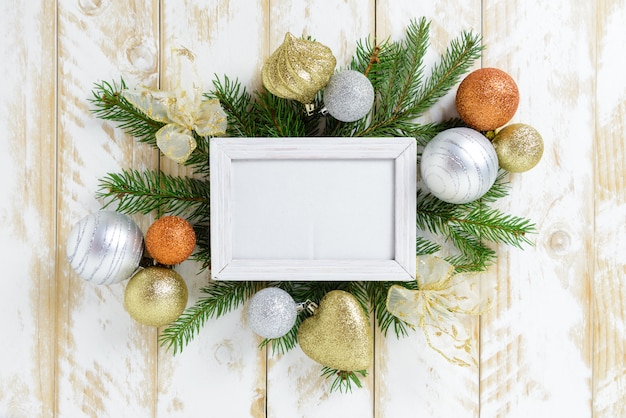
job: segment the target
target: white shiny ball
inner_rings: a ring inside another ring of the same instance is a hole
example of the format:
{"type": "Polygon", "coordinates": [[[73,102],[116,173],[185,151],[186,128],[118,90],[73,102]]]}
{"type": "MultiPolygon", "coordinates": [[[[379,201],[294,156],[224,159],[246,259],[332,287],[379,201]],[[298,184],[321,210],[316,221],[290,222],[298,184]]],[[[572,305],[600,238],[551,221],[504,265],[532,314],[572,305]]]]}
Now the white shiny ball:
{"type": "Polygon", "coordinates": [[[293,299],[288,293],[281,289],[277,288],[265,288],[256,293],[249,301],[247,305],[246,315],[248,324],[253,331],[259,336],[270,339],[278,338],[289,332],[295,323],[297,315],[297,306],[293,299]]]}
{"type": "Polygon", "coordinates": [[[84,280],[100,285],[107,285],[117,283],[128,279],[137,269],[143,253],[143,235],[140,229],[130,217],[120,213],[109,211],[101,211],[85,217],[74,226],[69,235],[66,242],[66,255],[72,269],[84,280]]]}
{"type": "Polygon", "coordinates": [[[492,186],[496,179],[498,171],[498,159],[494,148],[490,141],[482,134],[470,128],[459,127],[446,130],[436,135],[424,148],[420,164],[420,171],[423,182],[431,193],[438,198],[448,203],[459,204],[471,202],[483,196],[492,186]]]}
{"type": "Polygon", "coordinates": [[[357,71],[351,70],[345,70],[332,76],[324,90],[324,104],[329,114],[339,121],[346,122],[352,122],[362,118],[370,111],[374,101],[374,90],[372,85],[368,78],[363,74],[357,71]]]}

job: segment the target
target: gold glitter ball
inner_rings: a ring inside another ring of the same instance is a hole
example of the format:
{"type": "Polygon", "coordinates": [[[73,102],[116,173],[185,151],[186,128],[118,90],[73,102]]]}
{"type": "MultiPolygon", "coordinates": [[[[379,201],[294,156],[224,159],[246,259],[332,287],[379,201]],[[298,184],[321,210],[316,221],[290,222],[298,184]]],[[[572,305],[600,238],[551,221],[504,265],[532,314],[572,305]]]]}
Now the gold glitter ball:
{"type": "Polygon", "coordinates": [[[273,94],[279,97],[298,101],[304,104],[311,104],[315,96],[328,82],[336,65],[336,60],[330,48],[318,42],[296,38],[290,33],[286,33],[283,43],[272,53],[262,68],[262,78],[265,88],[273,94]]]}
{"type": "Polygon", "coordinates": [[[479,131],[488,131],[496,129],[506,124],[514,115],[517,110],[520,98],[518,88],[512,77],[502,70],[495,68],[484,68],[472,72],[462,81],[458,88],[456,96],[456,107],[461,119],[471,127],[479,131]]]}
{"type": "Polygon", "coordinates": [[[138,271],[129,281],[124,292],[124,307],[133,319],[142,324],[152,326],[160,326],[169,324],[180,316],[186,307],[188,296],[188,289],[182,277],[174,270],[162,267],[149,267],[138,271]]]}
{"type": "Polygon", "coordinates": [[[196,237],[193,228],[185,219],[175,216],[164,216],[153,223],[147,231],[145,239],[146,250],[152,258],[160,264],[169,265],[179,264],[188,258],[194,250],[196,243],[196,237]]]}
{"type": "Polygon", "coordinates": [[[544,149],[544,145],[542,137],[536,129],[529,125],[519,123],[506,126],[498,132],[493,140],[493,145],[496,151],[498,157],[498,161],[501,168],[510,172],[524,172],[530,170],[539,162],[542,157],[544,149]]]}
{"type": "Polygon", "coordinates": [[[325,295],[320,302],[319,307],[314,315],[303,321],[298,330],[298,341],[304,353],[310,358],[324,366],[342,371],[358,371],[367,369],[371,364],[373,353],[373,343],[371,329],[368,318],[360,304],[352,294],[339,290],[333,290],[325,295]]]}

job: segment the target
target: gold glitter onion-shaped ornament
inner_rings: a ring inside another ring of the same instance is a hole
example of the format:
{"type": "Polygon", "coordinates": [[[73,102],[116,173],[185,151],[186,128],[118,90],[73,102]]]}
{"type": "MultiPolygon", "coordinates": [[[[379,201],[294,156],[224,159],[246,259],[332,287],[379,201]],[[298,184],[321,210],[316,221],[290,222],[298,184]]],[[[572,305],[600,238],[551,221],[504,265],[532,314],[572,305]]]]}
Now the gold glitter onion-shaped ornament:
{"type": "Polygon", "coordinates": [[[276,96],[286,99],[296,100],[305,105],[311,104],[317,92],[327,84],[336,67],[336,60],[330,48],[318,42],[295,38],[291,33],[287,32],[283,42],[271,55],[262,68],[262,78],[265,88],[276,96]]]}

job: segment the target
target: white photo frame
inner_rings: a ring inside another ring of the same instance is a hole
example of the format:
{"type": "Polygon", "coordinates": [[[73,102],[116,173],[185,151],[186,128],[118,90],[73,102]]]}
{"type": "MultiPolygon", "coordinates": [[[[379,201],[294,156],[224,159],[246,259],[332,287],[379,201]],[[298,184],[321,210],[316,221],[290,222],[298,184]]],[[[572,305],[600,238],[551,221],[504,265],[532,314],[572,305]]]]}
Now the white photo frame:
{"type": "Polygon", "coordinates": [[[416,141],[412,138],[211,138],[210,143],[211,229],[211,275],[214,280],[313,281],[415,281],[416,222],[416,141]]]}

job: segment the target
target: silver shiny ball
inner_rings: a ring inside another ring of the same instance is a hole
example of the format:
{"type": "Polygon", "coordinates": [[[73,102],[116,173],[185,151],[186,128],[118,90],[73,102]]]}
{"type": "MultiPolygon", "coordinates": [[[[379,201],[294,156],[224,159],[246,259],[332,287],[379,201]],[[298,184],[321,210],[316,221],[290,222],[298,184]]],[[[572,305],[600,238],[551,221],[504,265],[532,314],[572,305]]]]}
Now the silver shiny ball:
{"type": "Polygon", "coordinates": [[[281,289],[277,288],[265,288],[256,293],[249,301],[247,305],[246,316],[248,324],[253,331],[259,336],[270,339],[278,338],[289,332],[295,323],[297,315],[297,306],[293,299],[288,293],[281,289]]]}
{"type": "Polygon", "coordinates": [[[498,159],[494,148],[490,141],[482,134],[470,128],[459,127],[446,130],[436,135],[424,148],[420,164],[420,171],[423,182],[431,193],[438,198],[448,203],[459,204],[471,202],[483,196],[492,186],[496,179],[498,171],[498,159]]]}
{"type": "Polygon", "coordinates": [[[374,101],[374,90],[372,85],[368,78],[363,74],[357,71],[351,70],[345,70],[333,75],[330,79],[324,91],[324,104],[329,114],[339,121],[346,122],[352,122],[362,118],[370,111],[374,101]]]}
{"type": "Polygon", "coordinates": [[[100,285],[107,285],[117,283],[129,279],[139,265],[143,252],[143,235],[140,229],[132,219],[126,215],[110,211],[101,211],[85,217],[73,227],[66,241],[66,255],[72,269],[84,280],[100,285]]]}

